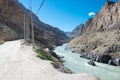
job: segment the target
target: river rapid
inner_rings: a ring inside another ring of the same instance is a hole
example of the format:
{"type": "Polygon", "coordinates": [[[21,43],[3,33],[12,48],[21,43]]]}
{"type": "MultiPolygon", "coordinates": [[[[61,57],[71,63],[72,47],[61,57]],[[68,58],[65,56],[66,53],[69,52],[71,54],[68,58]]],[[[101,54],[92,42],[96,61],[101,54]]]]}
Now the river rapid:
{"type": "Polygon", "coordinates": [[[87,63],[89,60],[82,58],[80,58],[80,54],[76,53],[70,51],[65,49],[65,48],[67,44],[63,44],[65,45],[60,46],[56,48],[55,48],[54,52],[60,56],[61,56],[65,57],[62,59],[66,62],[62,63],[72,71],[76,73],[89,73],[94,75],[100,78],[100,80],[120,80],[120,67],[118,66],[113,66],[106,64],[95,62],[97,66],[92,66],[87,64],[87,63]]]}

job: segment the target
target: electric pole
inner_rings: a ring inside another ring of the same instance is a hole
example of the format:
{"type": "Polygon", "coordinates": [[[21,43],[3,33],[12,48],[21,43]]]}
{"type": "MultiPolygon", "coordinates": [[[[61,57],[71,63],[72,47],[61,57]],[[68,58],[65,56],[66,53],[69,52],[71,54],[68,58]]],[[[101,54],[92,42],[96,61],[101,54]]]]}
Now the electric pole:
{"type": "Polygon", "coordinates": [[[32,11],[31,14],[31,21],[32,33],[32,41],[33,49],[35,45],[34,44],[34,27],[33,22],[32,11]]]}
{"type": "Polygon", "coordinates": [[[30,2],[30,9],[31,13],[30,11],[31,17],[31,29],[32,33],[31,31],[32,41],[31,39],[32,42],[33,49],[35,45],[34,44],[34,31],[33,18],[32,11],[31,0],[30,2]]]}
{"type": "Polygon", "coordinates": [[[24,14],[24,40],[26,44],[26,26],[25,28],[26,24],[25,22],[26,22],[25,16],[26,18],[25,11],[24,14]]]}

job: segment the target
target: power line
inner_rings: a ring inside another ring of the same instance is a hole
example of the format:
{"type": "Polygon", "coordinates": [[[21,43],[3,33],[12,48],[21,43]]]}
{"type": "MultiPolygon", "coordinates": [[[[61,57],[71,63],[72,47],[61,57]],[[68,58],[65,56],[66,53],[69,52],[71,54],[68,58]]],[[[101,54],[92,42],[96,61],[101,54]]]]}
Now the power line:
{"type": "MultiPolygon", "coordinates": [[[[32,44],[34,48],[34,28],[33,21],[32,8],[32,0],[29,0],[29,5],[30,11],[31,23],[31,29],[32,33],[31,31],[32,40],[32,44]]],[[[38,14],[43,5],[45,1],[46,0],[43,0],[37,12],[36,11],[36,16],[38,14]]],[[[26,28],[26,30],[27,30],[27,29],[26,28]]],[[[28,32],[29,32],[29,31],[28,30],[28,32]]],[[[28,33],[28,35],[29,35],[29,34],[28,33]]]]}
{"type": "Polygon", "coordinates": [[[32,31],[31,29],[32,33],[31,31],[32,40],[32,44],[34,48],[34,28],[33,21],[32,8],[32,0],[29,0],[29,4],[31,12],[30,15],[31,13],[31,27],[32,31]]]}
{"type": "Polygon", "coordinates": [[[45,1],[46,0],[43,0],[37,12],[36,11],[36,16],[38,14],[43,5],[45,1]]]}

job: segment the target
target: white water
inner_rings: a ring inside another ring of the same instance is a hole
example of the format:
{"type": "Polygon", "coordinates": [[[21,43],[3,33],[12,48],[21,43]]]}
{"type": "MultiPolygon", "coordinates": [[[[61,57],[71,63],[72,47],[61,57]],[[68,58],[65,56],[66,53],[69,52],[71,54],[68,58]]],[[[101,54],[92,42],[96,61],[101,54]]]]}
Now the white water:
{"type": "Polygon", "coordinates": [[[95,67],[87,64],[88,61],[90,61],[82,58],[80,58],[80,54],[76,53],[72,53],[71,51],[67,50],[65,50],[66,44],[62,45],[64,46],[60,46],[54,49],[56,50],[54,50],[56,53],[57,54],[60,56],[64,56],[63,60],[65,60],[64,65],[74,72],[77,73],[90,73],[94,75],[95,75],[101,79],[99,80],[120,80],[120,67],[118,66],[113,66],[109,65],[96,62],[95,62],[97,66],[95,67]]]}

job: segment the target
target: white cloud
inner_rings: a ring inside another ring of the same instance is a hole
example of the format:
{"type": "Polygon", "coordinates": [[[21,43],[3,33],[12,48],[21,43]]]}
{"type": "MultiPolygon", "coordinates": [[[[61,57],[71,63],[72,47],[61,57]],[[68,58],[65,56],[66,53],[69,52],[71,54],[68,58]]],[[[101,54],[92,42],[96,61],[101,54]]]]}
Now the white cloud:
{"type": "Polygon", "coordinates": [[[94,16],[95,14],[95,12],[89,12],[88,15],[90,16],[94,16]]]}

